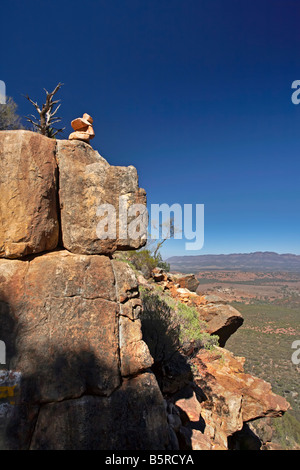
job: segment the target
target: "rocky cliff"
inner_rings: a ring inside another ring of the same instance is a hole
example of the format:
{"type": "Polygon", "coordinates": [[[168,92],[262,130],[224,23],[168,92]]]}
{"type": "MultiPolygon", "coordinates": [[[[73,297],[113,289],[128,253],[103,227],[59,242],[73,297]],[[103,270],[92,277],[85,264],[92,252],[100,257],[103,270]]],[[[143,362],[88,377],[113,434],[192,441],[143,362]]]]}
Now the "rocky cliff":
{"type": "MultiPolygon", "coordinates": [[[[142,307],[137,277],[129,265],[113,256],[117,250],[139,249],[147,242],[143,236],[119,236],[120,218],[120,196],[126,203],[126,208],[146,203],[146,192],[139,187],[136,168],[112,166],[88,144],[80,141],[58,141],[27,131],[1,131],[0,136],[0,151],[2,166],[0,182],[0,339],[6,346],[6,359],[0,370],[0,447],[6,449],[103,449],[108,450],[227,449],[229,440],[248,422],[261,416],[279,416],[289,407],[285,400],[273,394],[268,384],[243,373],[242,359],[235,358],[223,348],[217,347],[212,354],[200,349],[188,363],[187,358],[178,358],[162,383],[158,384],[153,358],[143,337],[140,315],[142,307]],[[101,215],[98,210],[99,204],[109,204],[116,208],[115,217],[117,229],[115,237],[98,237],[97,228],[101,215]]],[[[154,273],[153,283],[161,282],[180,301],[198,306],[200,320],[205,320],[210,334],[218,334],[221,347],[242,321],[240,313],[211,299],[201,298],[184,286],[196,287],[192,280],[167,278],[165,273],[154,273]]],[[[128,209],[128,221],[133,220],[128,209]]]]}
{"type": "Polygon", "coordinates": [[[155,292],[157,286],[164,291],[160,295],[169,296],[177,302],[196,310],[204,332],[218,337],[219,346],[211,348],[197,347],[191,342],[190,347],[185,349],[182,355],[171,360],[165,377],[160,380],[160,386],[167,403],[168,418],[171,430],[174,431],[179,448],[187,450],[221,450],[245,448],[254,450],[273,448],[271,434],[266,442],[254,434],[248,424],[255,420],[266,417],[270,419],[281,417],[290,406],[286,400],[272,392],[271,385],[263,380],[245,373],[244,368],[245,358],[235,356],[224,347],[228,338],[243,324],[241,313],[215,295],[199,295],[185,287],[190,280],[190,286],[195,287],[194,275],[182,275],[166,273],[161,269],[157,268],[152,271],[152,280],[145,280],[139,275],[138,279],[148,292],[155,292]]]}

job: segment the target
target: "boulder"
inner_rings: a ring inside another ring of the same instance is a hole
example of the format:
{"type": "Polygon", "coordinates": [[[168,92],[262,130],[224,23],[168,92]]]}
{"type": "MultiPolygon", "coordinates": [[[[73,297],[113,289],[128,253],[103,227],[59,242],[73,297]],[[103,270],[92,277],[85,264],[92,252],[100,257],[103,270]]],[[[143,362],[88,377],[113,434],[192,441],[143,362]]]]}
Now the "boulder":
{"type": "Polygon", "coordinates": [[[198,307],[200,321],[201,320],[205,321],[207,326],[207,332],[213,335],[217,335],[219,338],[219,346],[224,347],[228,339],[243,323],[243,318],[240,312],[230,305],[221,303],[209,302],[209,303],[202,305],[198,307]]]}
{"type": "Polygon", "coordinates": [[[15,131],[0,131],[0,151],[1,163],[0,186],[0,257],[11,258],[21,258],[27,255],[55,249],[59,240],[59,229],[57,209],[58,205],[57,194],[57,166],[55,158],[56,141],[36,133],[23,130],[15,131]]]}
{"type": "Polygon", "coordinates": [[[165,274],[162,268],[155,267],[151,272],[151,276],[154,280],[156,282],[160,282],[164,280],[165,278],[165,274]]]}
{"type": "Polygon", "coordinates": [[[57,144],[57,157],[60,175],[59,180],[59,194],[61,214],[62,241],[65,248],[74,253],[91,254],[111,254],[117,250],[124,250],[137,249],[145,245],[147,224],[139,224],[139,216],[138,211],[134,212],[134,203],[146,208],[146,192],[138,186],[138,178],[136,169],[132,166],[126,167],[112,166],[86,143],[75,140],[59,140],[57,144]],[[134,214],[129,213],[130,207],[134,214]]]}
{"type": "Polygon", "coordinates": [[[185,288],[192,292],[196,292],[197,289],[200,284],[199,280],[196,278],[194,274],[172,274],[172,276],[175,282],[179,284],[181,288],[185,288]]]}
{"type": "Polygon", "coordinates": [[[87,132],[77,131],[73,132],[69,135],[69,140],[79,140],[85,142],[89,144],[90,136],[87,132]]]}

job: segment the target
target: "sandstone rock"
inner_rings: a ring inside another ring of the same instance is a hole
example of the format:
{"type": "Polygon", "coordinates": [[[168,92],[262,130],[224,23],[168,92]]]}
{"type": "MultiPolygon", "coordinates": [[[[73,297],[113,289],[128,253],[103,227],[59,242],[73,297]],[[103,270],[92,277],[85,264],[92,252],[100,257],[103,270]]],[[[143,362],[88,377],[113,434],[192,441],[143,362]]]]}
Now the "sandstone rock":
{"type": "Polygon", "coordinates": [[[90,139],[94,138],[95,137],[95,133],[92,126],[88,126],[86,133],[88,134],[90,139]]]}
{"type": "Polygon", "coordinates": [[[141,322],[140,320],[132,320],[124,316],[121,316],[119,321],[120,329],[119,328],[120,354],[121,364],[120,368],[122,376],[136,375],[138,373],[146,369],[151,367],[153,363],[153,359],[146,344],[142,339],[141,322]]]}
{"type": "Polygon", "coordinates": [[[160,268],[156,268],[152,270],[151,275],[154,281],[158,283],[166,290],[177,300],[196,309],[199,313],[199,320],[206,322],[206,327],[205,331],[212,335],[217,335],[219,338],[219,345],[224,347],[229,337],[242,325],[243,321],[242,315],[233,307],[227,304],[216,296],[200,296],[195,291],[191,291],[187,286],[195,290],[197,289],[196,285],[198,281],[193,274],[167,274],[160,268]]]}
{"type": "Polygon", "coordinates": [[[199,306],[198,308],[200,319],[206,322],[207,326],[207,331],[212,335],[217,335],[219,338],[219,346],[224,347],[228,339],[243,323],[243,318],[239,311],[230,305],[226,304],[212,303],[207,303],[209,304],[199,306]]]}
{"type": "Polygon", "coordinates": [[[219,295],[213,294],[205,294],[207,295],[203,295],[203,299],[204,299],[206,303],[219,304],[226,304],[227,302],[226,300],[222,299],[219,295]]]}
{"type": "Polygon", "coordinates": [[[191,446],[193,451],[201,450],[205,450],[205,451],[209,450],[213,450],[213,446],[210,439],[200,431],[196,429],[192,429],[191,440],[191,446]]]}
{"type": "MultiPolygon", "coordinates": [[[[145,449],[165,449],[170,435],[162,397],[154,375],[144,371],[151,367],[153,361],[148,349],[142,338],[141,326],[136,309],[141,307],[135,276],[128,266],[101,255],[77,255],[64,250],[48,253],[25,261],[0,259],[0,325],[1,337],[8,346],[8,365],[19,377],[18,394],[10,396],[15,402],[7,415],[9,419],[5,427],[5,446],[10,449],[46,448],[69,449],[117,449],[122,450],[138,448],[145,449]]],[[[0,401],[0,411],[8,406],[0,401]]]]}
{"type": "Polygon", "coordinates": [[[79,140],[84,142],[89,143],[90,137],[86,132],[76,131],[69,135],[69,140],[79,140]]]}
{"type": "Polygon", "coordinates": [[[164,271],[160,268],[155,267],[151,272],[151,277],[156,281],[154,282],[159,282],[164,280],[165,276],[164,271]]]}
{"type": "Polygon", "coordinates": [[[83,114],[83,119],[87,121],[91,124],[93,124],[93,118],[89,115],[86,113],[83,114]]]}
{"type": "Polygon", "coordinates": [[[89,143],[89,140],[95,137],[95,133],[92,126],[88,125],[83,127],[87,130],[81,131],[83,130],[77,130],[69,135],[69,140],[80,140],[89,143]]]}
{"type": "MultiPolygon", "coordinates": [[[[136,276],[126,263],[110,257],[115,250],[136,249],[146,244],[146,233],[135,236],[132,230],[122,234],[120,196],[127,209],[138,203],[145,207],[146,192],[139,188],[135,167],[113,167],[87,144],[70,137],[68,141],[55,141],[27,131],[0,132],[0,150],[3,155],[3,173],[0,180],[0,251],[0,339],[5,342],[7,355],[6,371],[0,373],[0,448],[10,449],[135,450],[196,450],[227,449],[228,440],[238,449],[245,436],[250,443],[245,424],[258,418],[281,416],[289,407],[287,402],[273,393],[269,384],[243,372],[244,360],[219,347],[212,353],[201,349],[190,365],[178,351],[160,370],[157,381],[150,369],[153,360],[143,339],[139,316],[142,308],[136,276]],[[111,204],[116,210],[116,236],[100,238],[96,227],[104,214],[97,213],[100,204],[111,204]],[[60,215],[64,250],[41,253],[57,248],[60,215]],[[57,172],[55,156],[59,166],[59,192],[61,213],[57,217],[57,172]],[[24,260],[2,259],[24,257],[29,254],[38,256],[27,256],[24,260]],[[168,397],[168,403],[163,399],[161,389],[168,397]]],[[[200,317],[207,321],[209,332],[220,335],[220,344],[225,344],[227,338],[242,322],[239,312],[215,299],[195,294],[187,276],[181,283],[171,275],[158,270],[153,277],[174,297],[198,309],[200,317]]],[[[88,142],[93,136],[92,119],[86,112],[74,125],[75,132],[88,142]]],[[[126,219],[128,227],[137,217],[133,211],[126,219]]]]}
{"type": "Polygon", "coordinates": [[[194,274],[172,274],[172,278],[173,277],[175,282],[179,283],[179,284],[181,288],[185,288],[192,292],[196,292],[197,289],[200,283],[198,279],[196,278],[194,274]]]}
{"type": "MultiPolygon", "coordinates": [[[[168,274],[159,268],[152,269],[152,278],[157,282],[177,300],[190,306],[197,309],[199,313],[199,320],[206,323],[205,331],[212,335],[217,335],[219,338],[219,345],[224,347],[229,337],[242,325],[243,321],[242,315],[233,307],[220,301],[217,296],[201,296],[182,285],[188,285],[189,281],[194,282],[193,275],[173,274],[168,274]]],[[[195,283],[194,288],[197,288],[195,283]]]]}
{"type": "Polygon", "coordinates": [[[224,348],[217,348],[214,354],[201,350],[193,361],[195,370],[194,379],[195,383],[200,389],[203,394],[203,401],[201,401],[201,417],[204,423],[204,434],[214,441],[221,448],[227,448],[228,437],[241,430],[244,423],[266,416],[279,417],[291,407],[286,400],[272,392],[270,384],[260,379],[244,373],[243,366],[245,358],[238,358],[224,348]]]}
{"type": "Polygon", "coordinates": [[[168,422],[171,427],[172,427],[175,432],[178,432],[182,424],[181,421],[179,414],[171,413],[173,414],[168,414],[168,422]]]}
{"type": "Polygon", "coordinates": [[[231,436],[228,440],[228,446],[230,450],[262,450],[264,444],[262,442],[258,436],[252,431],[247,423],[244,423],[242,430],[238,431],[231,436]]]}
{"type": "Polygon", "coordinates": [[[190,387],[187,387],[180,393],[186,397],[177,399],[175,402],[176,407],[179,408],[180,412],[181,420],[183,424],[187,424],[189,422],[194,422],[198,423],[200,418],[201,412],[201,405],[197,398],[194,390],[190,387]]]}
{"type": "Polygon", "coordinates": [[[130,299],[126,302],[125,303],[120,305],[120,315],[123,315],[131,319],[131,320],[135,320],[139,318],[141,313],[142,313],[142,303],[141,299],[136,298],[134,299],[130,299]]]}
{"type": "Polygon", "coordinates": [[[119,302],[123,304],[126,301],[133,298],[138,297],[139,293],[138,290],[138,286],[137,279],[133,271],[126,262],[118,260],[112,260],[112,265],[116,281],[116,290],[119,302]]]}
{"type": "Polygon", "coordinates": [[[93,120],[87,113],[85,113],[82,118],[77,118],[71,122],[71,125],[75,132],[71,133],[69,136],[69,140],[80,140],[89,143],[90,139],[94,138],[95,134],[92,126],[93,120]]]}
{"type": "Polygon", "coordinates": [[[17,311],[21,310],[23,297],[25,277],[28,269],[28,263],[23,261],[15,260],[0,259],[0,330],[1,340],[5,341],[6,349],[6,368],[12,368],[12,360],[16,352],[16,339],[17,331],[16,327],[17,315],[17,311]]]}
{"type": "Polygon", "coordinates": [[[186,386],[192,379],[192,373],[191,368],[186,359],[183,355],[178,353],[173,355],[166,365],[165,370],[165,375],[160,378],[159,383],[161,389],[163,393],[169,395],[174,394],[186,386]]]}
{"type": "Polygon", "coordinates": [[[110,397],[92,396],[87,395],[77,400],[68,400],[58,403],[45,404],[40,411],[30,449],[41,450],[111,450],[165,450],[169,440],[168,426],[162,397],[153,375],[148,373],[144,373],[137,377],[124,382],[120,388],[113,393],[110,397]]]}
{"type": "Polygon", "coordinates": [[[27,263],[27,271],[24,278],[23,295],[20,302],[9,296],[6,301],[14,311],[18,330],[16,351],[12,363],[13,369],[22,372],[24,385],[24,400],[28,400],[27,395],[39,402],[55,401],[78,396],[87,391],[109,395],[120,384],[118,326],[118,306],[116,302],[115,283],[114,276],[110,261],[107,257],[74,255],[64,251],[58,251],[40,256],[27,263]]]}
{"type": "Polygon", "coordinates": [[[69,141],[63,140],[57,142],[57,157],[60,174],[60,188],[59,192],[61,211],[62,238],[64,247],[73,253],[92,254],[110,254],[117,250],[138,249],[146,244],[146,230],[139,234],[138,229],[134,232],[134,224],[139,218],[126,212],[130,208],[134,209],[133,204],[140,204],[146,207],[146,196],[145,191],[139,188],[136,169],[132,166],[126,167],[117,167],[112,166],[86,143],[73,140],[69,141]],[[101,212],[101,208],[105,208],[104,204],[110,204],[114,211],[108,216],[106,211],[101,212]],[[120,223],[120,216],[125,213],[125,223],[120,223]],[[105,233],[106,227],[112,231],[105,233]],[[135,239],[129,229],[133,229],[135,239]],[[121,210],[119,205],[121,196],[121,210]],[[127,231],[125,224],[129,226],[127,231]]]}
{"type": "Polygon", "coordinates": [[[71,122],[71,124],[72,128],[76,131],[84,130],[90,126],[91,124],[89,121],[84,118],[77,118],[71,122]]]}
{"type": "Polygon", "coordinates": [[[1,169],[0,180],[0,257],[13,258],[20,258],[27,255],[55,249],[58,243],[59,235],[59,229],[57,211],[57,168],[55,158],[55,151],[56,141],[30,131],[17,130],[19,131],[0,131],[0,140],[1,169]]]}
{"type": "Polygon", "coordinates": [[[139,285],[144,287],[148,289],[149,290],[154,290],[154,288],[153,284],[148,281],[142,274],[138,274],[137,278],[138,282],[139,285]]]}

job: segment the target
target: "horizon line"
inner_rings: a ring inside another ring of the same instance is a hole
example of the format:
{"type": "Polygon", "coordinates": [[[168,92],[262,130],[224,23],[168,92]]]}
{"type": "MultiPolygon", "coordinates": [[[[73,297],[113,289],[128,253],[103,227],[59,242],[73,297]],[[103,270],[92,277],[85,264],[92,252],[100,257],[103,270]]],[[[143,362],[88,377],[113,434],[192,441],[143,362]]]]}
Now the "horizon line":
{"type": "Polygon", "coordinates": [[[185,255],[172,255],[165,259],[168,259],[172,257],[188,257],[209,256],[223,256],[240,255],[244,255],[259,254],[257,253],[264,254],[275,254],[279,256],[284,256],[288,255],[295,256],[300,256],[300,254],[293,253],[289,252],[280,253],[272,251],[255,251],[251,252],[242,252],[222,253],[209,253],[205,254],[189,255],[183,254],[185,255]]]}

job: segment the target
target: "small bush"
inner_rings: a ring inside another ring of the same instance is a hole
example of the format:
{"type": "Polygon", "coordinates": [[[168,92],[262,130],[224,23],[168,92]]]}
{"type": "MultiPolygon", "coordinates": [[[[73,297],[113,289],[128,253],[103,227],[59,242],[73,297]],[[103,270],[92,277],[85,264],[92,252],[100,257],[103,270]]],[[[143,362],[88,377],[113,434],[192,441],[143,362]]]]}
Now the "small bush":
{"type": "Polygon", "coordinates": [[[142,290],[141,295],[143,306],[143,312],[141,316],[143,337],[148,346],[155,363],[166,364],[177,351],[184,353],[190,350],[196,352],[201,348],[211,349],[218,344],[218,337],[211,335],[205,331],[206,327],[205,323],[199,320],[199,315],[196,309],[176,301],[168,296],[163,297],[159,295],[142,290]]]}
{"type": "Polygon", "coordinates": [[[192,344],[196,351],[202,348],[211,349],[213,346],[218,345],[218,336],[211,336],[206,330],[207,328],[205,322],[199,320],[199,314],[196,308],[187,305],[180,302],[173,302],[170,298],[169,304],[173,305],[175,320],[180,326],[180,341],[182,349],[189,348],[192,344]]]}
{"type": "Polygon", "coordinates": [[[175,324],[171,309],[163,299],[157,294],[142,292],[143,311],[141,317],[143,338],[148,347],[156,365],[160,364],[162,365],[170,360],[173,355],[177,352],[180,346],[180,328],[178,324],[175,324]]]}
{"type": "Polygon", "coordinates": [[[150,278],[151,272],[155,267],[159,267],[166,271],[170,271],[170,265],[162,260],[161,254],[159,253],[154,257],[150,250],[146,249],[142,249],[134,252],[128,252],[126,258],[137,270],[141,271],[145,278],[150,278]]]}

